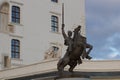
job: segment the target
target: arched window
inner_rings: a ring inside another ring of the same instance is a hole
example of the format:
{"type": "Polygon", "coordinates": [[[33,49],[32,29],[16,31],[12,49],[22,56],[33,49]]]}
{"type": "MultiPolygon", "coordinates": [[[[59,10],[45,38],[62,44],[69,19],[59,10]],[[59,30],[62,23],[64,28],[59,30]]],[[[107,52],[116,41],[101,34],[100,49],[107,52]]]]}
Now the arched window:
{"type": "Polygon", "coordinates": [[[51,30],[54,32],[58,32],[58,17],[53,15],[51,17],[51,30]]]}
{"type": "Polygon", "coordinates": [[[12,22],[16,23],[20,23],[20,7],[16,6],[12,6],[12,22]]]}
{"type": "Polygon", "coordinates": [[[20,41],[16,39],[12,39],[11,44],[11,58],[20,58],[20,41]]]}

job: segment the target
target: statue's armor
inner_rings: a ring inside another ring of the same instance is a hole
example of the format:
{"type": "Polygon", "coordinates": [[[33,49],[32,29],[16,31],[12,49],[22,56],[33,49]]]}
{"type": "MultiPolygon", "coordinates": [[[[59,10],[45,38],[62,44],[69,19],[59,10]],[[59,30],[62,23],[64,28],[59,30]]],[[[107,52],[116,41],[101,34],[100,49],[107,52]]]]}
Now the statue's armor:
{"type": "Polygon", "coordinates": [[[65,39],[64,43],[67,47],[68,45],[67,51],[72,51],[73,39],[68,37],[69,38],[65,39]]]}

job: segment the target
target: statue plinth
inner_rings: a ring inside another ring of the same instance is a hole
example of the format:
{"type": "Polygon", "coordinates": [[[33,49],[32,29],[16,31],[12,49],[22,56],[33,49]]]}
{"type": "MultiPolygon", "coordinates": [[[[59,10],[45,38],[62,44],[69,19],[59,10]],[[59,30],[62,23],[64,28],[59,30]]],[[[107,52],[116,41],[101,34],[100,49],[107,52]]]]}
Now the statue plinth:
{"type": "Polygon", "coordinates": [[[74,72],[72,73],[68,72],[64,72],[60,74],[58,72],[58,77],[57,75],[56,80],[90,80],[90,77],[86,75],[81,74],[78,72],[74,72]]]}
{"type": "Polygon", "coordinates": [[[60,75],[59,72],[51,73],[47,73],[43,76],[42,76],[39,78],[35,78],[32,80],[90,80],[90,77],[86,75],[81,74],[78,72],[74,72],[72,73],[66,71],[62,72],[60,75]]]}
{"type": "Polygon", "coordinates": [[[47,72],[40,74],[42,73],[37,73],[32,75],[20,77],[14,78],[9,80],[91,80],[89,76],[91,76],[87,73],[77,71],[79,72],[76,72],[76,71],[72,73],[68,71],[63,71],[65,72],[60,73],[57,71],[53,71],[51,72],[47,72]]]}

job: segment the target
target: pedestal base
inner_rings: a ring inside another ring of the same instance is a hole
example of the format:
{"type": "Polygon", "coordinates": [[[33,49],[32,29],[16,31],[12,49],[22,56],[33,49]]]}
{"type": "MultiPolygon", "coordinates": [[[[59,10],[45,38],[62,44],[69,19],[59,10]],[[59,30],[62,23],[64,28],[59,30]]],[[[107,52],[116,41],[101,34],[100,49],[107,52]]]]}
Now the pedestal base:
{"type": "Polygon", "coordinates": [[[10,79],[13,80],[91,80],[88,74],[84,74],[79,72],[75,72],[71,73],[66,71],[61,73],[57,72],[53,72],[41,74],[39,74],[28,76],[18,78],[10,79]]]}
{"type": "Polygon", "coordinates": [[[58,80],[90,80],[89,76],[80,74],[81,73],[74,72],[76,73],[64,72],[63,71],[62,75],[58,75],[60,76],[55,79],[58,80]]]}

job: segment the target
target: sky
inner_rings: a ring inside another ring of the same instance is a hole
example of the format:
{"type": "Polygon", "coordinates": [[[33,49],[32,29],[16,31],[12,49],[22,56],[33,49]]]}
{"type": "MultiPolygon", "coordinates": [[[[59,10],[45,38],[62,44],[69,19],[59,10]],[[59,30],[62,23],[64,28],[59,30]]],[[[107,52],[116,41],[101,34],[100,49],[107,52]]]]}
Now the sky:
{"type": "Polygon", "coordinates": [[[86,14],[86,28],[87,38],[87,42],[93,45],[93,49],[90,54],[93,58],[93,59],[98,60],[120,60],[120,0],[86,0],[85,8],[86,14]]]}

